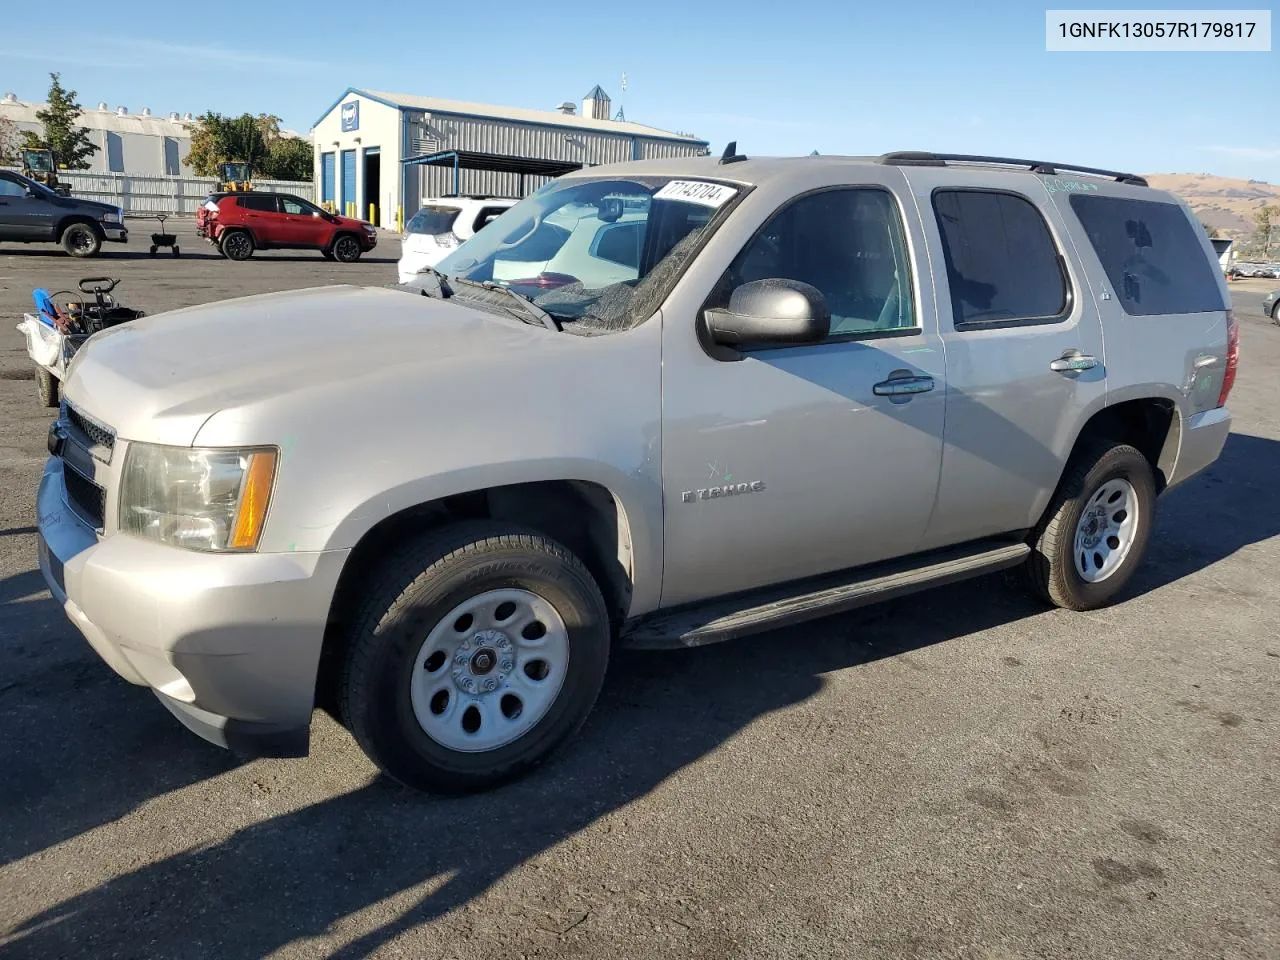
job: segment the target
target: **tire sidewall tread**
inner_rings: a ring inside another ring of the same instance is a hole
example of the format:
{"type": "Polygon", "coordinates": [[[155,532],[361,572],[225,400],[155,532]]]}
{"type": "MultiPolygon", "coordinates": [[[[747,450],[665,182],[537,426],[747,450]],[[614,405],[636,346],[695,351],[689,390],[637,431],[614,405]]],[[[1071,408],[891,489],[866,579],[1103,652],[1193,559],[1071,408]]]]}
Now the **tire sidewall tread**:
{"type": "Polygon", "coordinates": [[[1025,568],[1029,583],[1034,591],[1056,606],[1078,611],[1094,609],[1107,605],[1122,591],[1142,561],[1152,530],[1156,500],[1155,482],[1149,463],[1140,451],[1128,444],[1099,442],[1084,448],[1074,455],[1033,539],[1033,550],[1025,568]],[[1073,555],[1076,526],[1087,497],[1103,483],[1118,476],[1126,479],[1133,487],[1138,500],[1138,525],[1133,543],[1122,565],[1105,580],[1093,583],[1084,580],[1076,569],[1073,555]]]}
{"type": "Polygon", "coordinates": [[[470,522],[426,534],[397,551],[377,570],[376,583],[351,619],[340,690],[342,718],[363,750],[386,774],[410,787],[448,793],[463,793],[488,788],[513,779],[533,767],[580,728],[594,704],[607,666],[610,642],[607,609],[599,589],[580,560],[559,543],[539,533],[505,524],[470,522]],[[546,714],[531,730],[513,742],[484,753],[467,754],[445,748],[426,735],[413,712],[407,679],[427,634],[451,608],[479,592],[504,588],[532,589],[556,607],[568,627],[570,653],[564,685],[546,714]]]}

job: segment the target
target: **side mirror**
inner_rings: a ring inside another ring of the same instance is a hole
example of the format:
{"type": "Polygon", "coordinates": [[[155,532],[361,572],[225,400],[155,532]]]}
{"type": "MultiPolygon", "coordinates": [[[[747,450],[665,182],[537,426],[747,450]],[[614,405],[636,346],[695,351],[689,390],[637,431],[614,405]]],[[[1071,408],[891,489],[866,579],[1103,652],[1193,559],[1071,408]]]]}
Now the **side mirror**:
{"type": "Polygon", "coordinates": [[[733,290],[727,309],[717,308],[706,311],[705,318],[709,334],[714,344],[732,348],[756,346],[817,344],[827,338],[830,330],[830,311],[821,292],[809,284],[789,279],[765,279],[746,283],[733,290]]]}

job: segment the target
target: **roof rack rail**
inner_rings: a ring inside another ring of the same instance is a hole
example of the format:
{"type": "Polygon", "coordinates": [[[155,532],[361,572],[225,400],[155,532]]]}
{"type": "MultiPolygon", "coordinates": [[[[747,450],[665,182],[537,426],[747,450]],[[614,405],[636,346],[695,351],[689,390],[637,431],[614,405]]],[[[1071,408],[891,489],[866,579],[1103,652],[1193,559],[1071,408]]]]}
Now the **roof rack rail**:
{"type": "Polygon", "coordinates": [[[1121,183],[1140,186],[1148,186],[1147,180],[1135,174],[1070,164],[990,156],[940,153],[917,151],[899,151],[884,154],[876,160],[881,164],[911,166],[945,166],[949,163],[967,163],[990,164],[1025,167],[1031,172],[1053,175],[1060,170],[1082,173],[1111,178],[1121,183]]]}

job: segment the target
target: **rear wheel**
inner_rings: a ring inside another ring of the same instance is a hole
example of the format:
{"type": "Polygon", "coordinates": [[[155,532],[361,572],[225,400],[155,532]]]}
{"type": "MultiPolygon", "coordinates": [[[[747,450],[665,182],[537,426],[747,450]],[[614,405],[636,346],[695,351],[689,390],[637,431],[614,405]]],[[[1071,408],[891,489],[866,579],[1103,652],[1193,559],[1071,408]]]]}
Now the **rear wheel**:
{"type": "Polygon", "coordinates": [[[36,381],[39,398],[43,406],[52,408],[59,406],[60,384],[57,378],[47,370],[42,367],[36,367],[36,381]]]}
{"type": "Polygon", "coordinates": [[[248,259],[254,253],[254,242],[252,238],[246,231],[240,230],[225,231],[220,240],[219,247],[224,256],[234,261],[242,261],[248,259]]]}
{"type": "Polygon", "coordinates": [[[431,533],[406,547],[375,575],[377,585],[352,621],[341,687],[341,715],[366,753],[386,774],[412,787],[443,792],[468,792],[489,788],[520,775],[550,754],[582,725],[599,693],[608,659],[610,636],[607,611],[598,587],[581,562],[562,545],[538,533],[497,524],[467,524],[431,533]]]}
{"type": "Polygon", "coordinates": [[[1085,449],[1076,454],[1038,529],[1026,570],[1031,587],[1052,604],[1074,610],[1096,609],[1111,602],[1140,565],[1151,532],[1156,493],[1150,462],[1135,448],[1126,444],[1100,444],[1085,449]]]}
{"type": "Polygon", "coordinates": [[[355,238],[347,233],[336,238],[332,246],[332,253],[335,259],[341,262],[348,263],[357,261],[362,253],[359,243],[355,238]]]}
{"type": "Polygon", "coordinates": [[[61,243],[64,249],[69,255],[79,258],[93,257],[100,251],[102,240],[101,235],[95,227],[86,223],[72,223],[65,228],[61,238],[61,243]]]}

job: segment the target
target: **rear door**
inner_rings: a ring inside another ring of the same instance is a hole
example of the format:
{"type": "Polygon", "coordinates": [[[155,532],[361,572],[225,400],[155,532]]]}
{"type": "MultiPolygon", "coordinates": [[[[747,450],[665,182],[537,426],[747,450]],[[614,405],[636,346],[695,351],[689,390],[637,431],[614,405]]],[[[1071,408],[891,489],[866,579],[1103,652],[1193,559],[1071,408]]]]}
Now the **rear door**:
{"type": "Polygon", "coordinates": [[[287,228],[284,228],[283,219],[278,212],[278,203],[275,195],[266,193],[243,193],[236,196],[235,203],[243,212],[244,224],[251,232],[259,245],[287,245],[287,228]]]}
{"type": "Polygon", "coordinates": [[[946,430],[937,506],[923,545],[937,547],[1028,528],[1036,523],[1058,483],[1080,426],[1106,402],[1107,381],[1100,321],[1065,225],[1041,180],[1030,174],[974,174],[949,168],[912,168],[906,172],[922,214],[934,272],[941,337],[946,353],[946,430]]]}
{"type": "Polygon", "coordinates": [[[333,229],[331,224],[321,216],[318,209],[294,196],[280,193],[277,197],[280,208],[280,231],[289,246],[322,248],[327,245],[333,229]]]}

